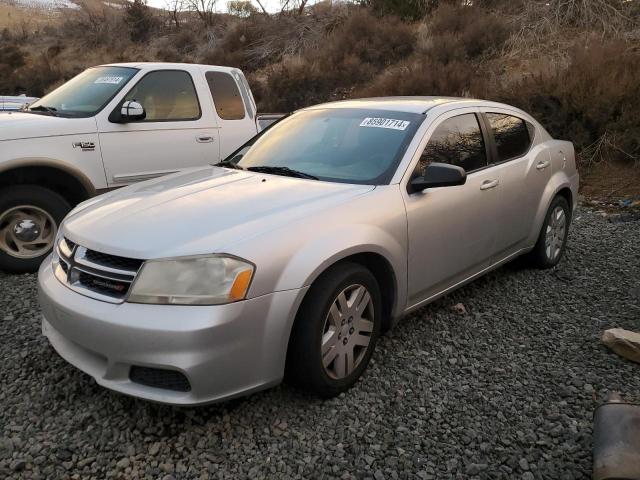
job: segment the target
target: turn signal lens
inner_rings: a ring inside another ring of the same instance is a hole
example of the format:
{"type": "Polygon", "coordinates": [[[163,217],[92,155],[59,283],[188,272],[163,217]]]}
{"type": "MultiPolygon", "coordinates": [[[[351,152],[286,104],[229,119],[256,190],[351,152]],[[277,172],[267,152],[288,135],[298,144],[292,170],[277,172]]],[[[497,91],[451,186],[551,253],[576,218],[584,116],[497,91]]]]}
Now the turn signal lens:
{"type": "Polygon", "coordinates": [[[250,282],[252,277],[253,271],[252,269],[246,269],[246,270],[239,272],[236,277],[230,290],[229,298],[232,302],[244,299],[248,290],[250,282]]]}

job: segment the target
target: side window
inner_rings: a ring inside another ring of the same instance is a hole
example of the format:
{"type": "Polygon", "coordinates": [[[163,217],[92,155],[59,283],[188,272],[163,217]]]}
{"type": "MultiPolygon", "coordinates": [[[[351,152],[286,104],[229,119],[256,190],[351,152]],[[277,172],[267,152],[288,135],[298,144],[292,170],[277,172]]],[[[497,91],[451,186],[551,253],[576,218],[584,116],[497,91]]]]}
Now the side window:
{"type": "Polygon", "coordinates": [[[436,162],[452,164],[464,168],[466,172],[474,171],[487,165],[485,145],[477,118],[474,114],[463,114],[443,121],[433,133],[421,157],[418,167],[421,172],[429,163],[436,162]]]}
{"type": "Polygon", "coordinates": [[[527,152],[531,144],[531,140],[529,132],[529,128],[524,120],[514,116],[504,114],[492,113],[487,113],[486,116],[488,120],[494,136],[498,155],[498,161],[503,162],[521,156],[527,152]]]}
{"type": "Polygon", "coordinates": [[[232,120],[243,119],[245,116],[245,111],[240,92],[235,81],[232,76],[226,73],[210,71],[205,74],[206,79],[219,117],[224,120],[232,120]]]}
{"type": "Polygon", "coordinates": [[[141,79],[126,96],[124,100],[135,100],[143,105],[146,113],[145,122],[162,121],[178,121],[195,120],[201,117],[201,111],[193,82],[190,75],[184,71],[152,71],[141,79]]]}

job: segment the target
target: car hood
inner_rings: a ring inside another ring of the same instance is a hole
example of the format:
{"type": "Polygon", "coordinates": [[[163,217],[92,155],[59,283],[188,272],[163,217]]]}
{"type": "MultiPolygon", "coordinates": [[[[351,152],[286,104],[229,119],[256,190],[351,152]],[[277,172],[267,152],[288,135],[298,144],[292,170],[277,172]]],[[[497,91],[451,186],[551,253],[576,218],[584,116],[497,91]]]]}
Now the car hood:
{"type": "Polygon", "coordinates": [[[97,131],[96,123],[94,118],[68,118],[49,116],[51,115],[17,112],[8,112],[0,115],[0,141],[67,135],[93,133],[97,131]]]}
{"type": "Polygon", "coordinates": [[[211,167],[195,169],[130,186],[92,199],[79,205],[65,220],[62,232],[72,241],[92,249],[116,255],[144,259],[218,252],[224,252],[225,248],[312,214],[373,190],[374,186],[325,182],[211,167]]]}

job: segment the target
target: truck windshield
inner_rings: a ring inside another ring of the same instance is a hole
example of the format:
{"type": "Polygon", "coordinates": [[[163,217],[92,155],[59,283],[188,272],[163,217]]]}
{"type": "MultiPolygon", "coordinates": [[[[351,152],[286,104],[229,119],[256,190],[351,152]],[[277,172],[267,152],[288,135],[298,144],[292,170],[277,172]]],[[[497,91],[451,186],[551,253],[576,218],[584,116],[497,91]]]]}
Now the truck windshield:
{"type": "Polygon", "coordinates": [[[98,113],[128,82],[139,71],[134,68],[105,66],[87,69],[69,81],[43,97],[29,106],[27,111],[65,117],[89,117],[98,113]]]}
{"type": "Polygon", "coordinates": [[[218,165],[256,171],[345,183],[371,184],[375,185],[386,184],[390,181],[417,128],[424,119],[424,115],[395,111],[342,108],[327,108],[301,111],[292,115],[273,125],[262,134],[255,137],[218,165]]]}

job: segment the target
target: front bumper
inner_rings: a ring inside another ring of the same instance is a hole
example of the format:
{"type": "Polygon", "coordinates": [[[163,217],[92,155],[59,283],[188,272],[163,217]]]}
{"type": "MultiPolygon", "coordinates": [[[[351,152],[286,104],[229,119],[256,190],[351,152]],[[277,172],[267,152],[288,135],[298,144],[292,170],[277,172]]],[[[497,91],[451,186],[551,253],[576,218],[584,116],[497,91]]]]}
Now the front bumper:
{"type": "Polygon", "coordinates": [[[148,305],[128,303],[111,304],[86,297],[69,289],[54,277],[50,257],[39,267],[39,299],[43,314],[42,324],[43,332],[60,356],[76,367],[92,376],[98,384],[121,393],[168,404],[193,405],[215,402],[256,391],[279,383],[283,377],[287,345],[295,314],[306,289],[282,291],[227,305],[201,306],[148,305]],[[189,392],[181,392],[147,386],[129,380],[131,366],[136,366],[178,371],[185,375],[191,387],[189,392]]]}

